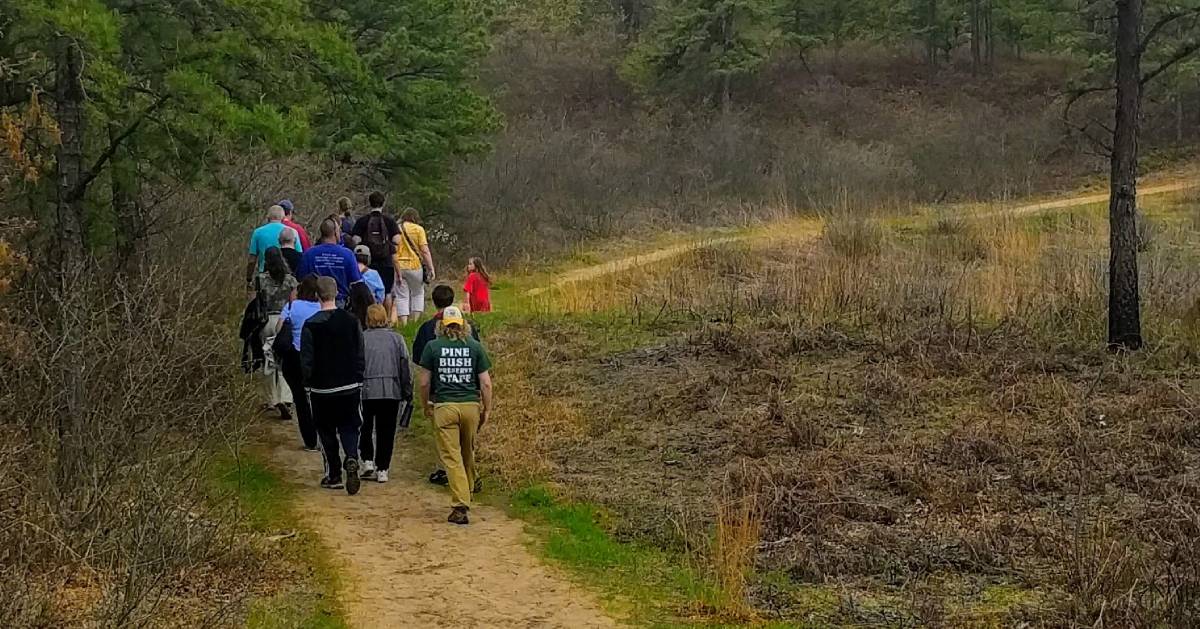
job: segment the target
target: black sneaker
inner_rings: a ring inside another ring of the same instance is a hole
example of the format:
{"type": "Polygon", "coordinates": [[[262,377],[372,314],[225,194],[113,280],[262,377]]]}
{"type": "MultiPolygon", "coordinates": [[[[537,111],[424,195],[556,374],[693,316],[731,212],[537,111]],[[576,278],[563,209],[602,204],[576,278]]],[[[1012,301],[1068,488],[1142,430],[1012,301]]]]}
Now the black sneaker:
{"type": "Polygon", "coordinates": [[[447,520],[450,523],[458,525],[465,525],[469,524],[469,519],[468,514],[469,508],[460,506],[458,507],[454,507],[447,520]]]}
{"type": "Polygon", "coordinates": [[[429,482],[436,485],[447,486],[449,482],[446,471],[438,469],[429,476],[429,482]]]}
{"type": "Polygon", "coordinates": [[[348,459],[345,464],[346,478],[345,489],[349,495],[354,495],[358,493],[361,485],[361,481],[359,475],[359,465],[357,459],[348,459]]]}
{"type": "Polygon", "coordinates": [[[334,479],[327,476],[322,479],[320,483],[320,486],[325,489],[341,489],[345,487],[344,483],[340,478],[334,479]]]}
{"type": "Polygon", "coordinates": [[[292,421],[292,415],[287,405],[283,403],[279,403],[274,407],[278,410],[281,421],[292,421]]]}

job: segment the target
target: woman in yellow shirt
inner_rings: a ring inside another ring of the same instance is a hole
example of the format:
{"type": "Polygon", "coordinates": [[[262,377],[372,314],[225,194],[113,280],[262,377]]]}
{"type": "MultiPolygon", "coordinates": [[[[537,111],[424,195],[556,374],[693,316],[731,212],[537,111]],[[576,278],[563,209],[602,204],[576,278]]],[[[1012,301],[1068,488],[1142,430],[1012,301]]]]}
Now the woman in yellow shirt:
{"type": "Polygon", "coordinates": [[[409,207],[402,212],[400,225],[402,236],[394,254],[396,277],[393,291],[395,296],[392,317],[405,325],[411,317],[419,318],[424,309],[424,289],[425,283],[434,281],[434,267],[426,231],[420,224],[420,218],[416,209],[409,207]],[[427,276],[422,270],[422,262],[428,270],[427,276]]]}

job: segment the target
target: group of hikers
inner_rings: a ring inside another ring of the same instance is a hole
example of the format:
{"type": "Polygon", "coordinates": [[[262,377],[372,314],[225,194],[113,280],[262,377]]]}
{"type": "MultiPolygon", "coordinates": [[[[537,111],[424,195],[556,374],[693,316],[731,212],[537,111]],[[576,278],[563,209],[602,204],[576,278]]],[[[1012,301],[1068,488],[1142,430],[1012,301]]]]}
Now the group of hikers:
{"type": "Polygon", "coordinates": [[[322,453],[324,471],[319,486],[358,494],[363,480],[388,483],[397,427],[407,427],[413,411],[415,361],[416,397],[435,430],[440,466],[430,477],[430,482],[449,486],[452,508],[448,522],[467,525],[472,496],[481,487],[474,460],[476,432],[489,420],[494,404],[489,356],[463,309],[476,313],[490,311],[490,278],[481,258],[470,258],[466,270],[464,307],[455,306],[455,291],[446,284],[435,285],[430,294],[437,311],[416,331],[411,352],[395,325],[421,319],[425,309],[425,287],[434,284],[435,272],[427,234],[415,209],[405,208],[397,219],[384,209],[386,198],[381,192],[372,192],[365,213],[356,217],[351,199],[338,199],[338,212],[321,220],[315,243],[297,219],[295,205],[286,199],[268,208],[266,222],[251,233],[246,275],[249,296],[241,327],[245,369],[261,374],[266,407],[275,409],[284,421],[296,417],[304,450],[322,453]]]}

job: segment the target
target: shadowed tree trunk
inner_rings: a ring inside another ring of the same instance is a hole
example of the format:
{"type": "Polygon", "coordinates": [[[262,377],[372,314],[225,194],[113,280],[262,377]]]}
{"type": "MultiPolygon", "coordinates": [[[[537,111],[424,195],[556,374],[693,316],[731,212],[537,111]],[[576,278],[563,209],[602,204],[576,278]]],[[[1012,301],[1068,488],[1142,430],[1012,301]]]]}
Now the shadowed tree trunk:
{"type": "Polygon", "coordinates": [[[1142,346],[1137,248],[1137,202],[1136,189],[1137,177],[1139,113],[1142,87],[1140,34],[1143,10],[1142,0],[1117,0],[1116,71],[1116,109],[1111,160],[1111,184],[1109,209],[1110,231],[1109,302],[1108,342],[1111,348],[1135,350],[1142,346]]]}
{"type": "Polygon", "coordinates": [[[60,135],[60,144],[57,150],[56,169],[56,217],[58,225],[56,263],[61,282],[77,268],[83,254],[83,200],[78,189],[83,177],[84,95],[82,83],[83,60],[81,51],[75,40],[60,38],[56,63],[56,117],[60,135]]]}
{"type": "Polygon", "coordinates": [[[980,4],[981,0],[971,0],[970,5],[971,50],[972,58],[972,74],[978,74],[982,65],[982,17],[980,4]]]}
{"type": "Polygon", "coordinates": [[[74,327],[79,299],[78,279],[84,271],[85,243],[83,228],[83,200],[80,187],[84,174],[85,95],[82,83],[83,57],[78,43],[68,37],[60,37],[56,47],[55,78],[56,116],[61,138],[56,157],[56,209],[57,231],[53,248],[58,281],[59,334],[64,341],[63,355],[60,359],[64,388],[62,401],[58,405],[56,423],[59,451],[57,459],[56,486],[64,489],[63,496],[72,494],[64,490],[79,479],[77,473],[79,440],[78,427],[85,411],[85,375],[82,370],[85,362],[78,357],[82,351],[79,341],[84,331],[74,327]]]}

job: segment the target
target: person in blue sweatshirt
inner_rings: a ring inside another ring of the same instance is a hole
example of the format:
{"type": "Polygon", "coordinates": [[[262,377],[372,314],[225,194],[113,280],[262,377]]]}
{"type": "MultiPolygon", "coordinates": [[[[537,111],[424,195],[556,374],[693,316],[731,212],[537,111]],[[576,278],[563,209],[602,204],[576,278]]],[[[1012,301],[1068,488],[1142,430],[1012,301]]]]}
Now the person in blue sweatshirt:
{"type": "Polygon", "coordinates": [[[325,219],[320,226],[320,243],[304,253],[298,274],[299,277],[305,277],[310,274],[331,278],[337,283],[337,303],[339,307],[345,304],[352,284],[363,279],[354,252],[341,245],[339,224],[331,219],[325,219]]]}

